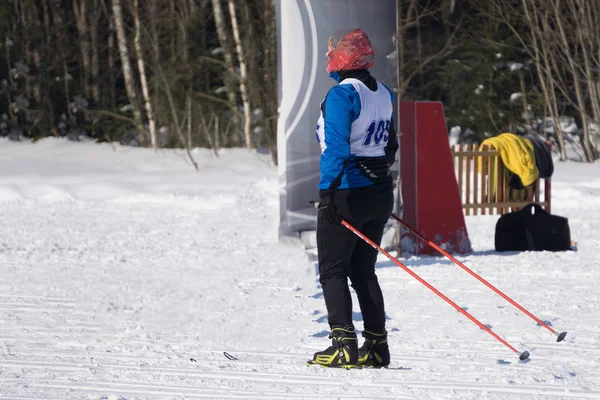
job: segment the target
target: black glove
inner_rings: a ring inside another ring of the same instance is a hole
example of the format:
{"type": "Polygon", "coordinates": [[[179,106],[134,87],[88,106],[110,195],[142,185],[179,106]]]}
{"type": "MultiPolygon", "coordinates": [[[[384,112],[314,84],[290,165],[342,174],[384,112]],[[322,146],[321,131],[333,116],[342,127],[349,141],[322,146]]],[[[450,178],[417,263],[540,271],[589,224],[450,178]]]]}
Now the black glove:
{"type": "Polygon", "coordinates": [[[337,224],[341,224],[342,220],[341,216],[338,214],[336,205],[335,204],[335,190],[320,190],[320,196],[321,200],[319,206],[319,211],[323,210],[326,214],[326,218],[329,223],[337,225],[337,224]]]}

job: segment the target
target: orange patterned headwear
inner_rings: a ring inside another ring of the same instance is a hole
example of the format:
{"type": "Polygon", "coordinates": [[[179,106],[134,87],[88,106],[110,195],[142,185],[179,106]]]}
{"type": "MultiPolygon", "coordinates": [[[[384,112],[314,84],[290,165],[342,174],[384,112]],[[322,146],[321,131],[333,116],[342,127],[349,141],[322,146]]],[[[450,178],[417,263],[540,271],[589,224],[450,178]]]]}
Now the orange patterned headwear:
{"type": "Polygon", "coordinates": [[[327,57],[329,58],[326,69],[328,73],[345,70],[368,69],[372,67],[375,63],[375,55],[368,36],[360,29],[348,30],[338,31],[329,38],[327,57]]]}

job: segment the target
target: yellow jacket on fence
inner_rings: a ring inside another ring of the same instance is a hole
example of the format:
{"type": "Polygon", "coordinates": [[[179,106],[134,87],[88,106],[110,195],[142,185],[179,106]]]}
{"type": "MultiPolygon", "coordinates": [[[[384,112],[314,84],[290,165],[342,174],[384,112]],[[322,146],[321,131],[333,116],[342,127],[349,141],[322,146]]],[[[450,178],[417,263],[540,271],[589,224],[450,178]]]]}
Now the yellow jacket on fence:
{"type": "MultiPolygon", "coordinates": [[[[524,187],[528,187],[538,179],[539,173],[536,163],[534,148],[531,141],[511,133],[503,133],[495,137],[489,138],[483,141],[480,146],[480,151],[484,145],[490,145],[500,152],[500,156],[505,167],[518,176],[519,176],[524,187]]],[[[478,168],[481,172],[481,163],[478,168]]],[[[496,186],[494,181],[494,187],[496,186]]]]}

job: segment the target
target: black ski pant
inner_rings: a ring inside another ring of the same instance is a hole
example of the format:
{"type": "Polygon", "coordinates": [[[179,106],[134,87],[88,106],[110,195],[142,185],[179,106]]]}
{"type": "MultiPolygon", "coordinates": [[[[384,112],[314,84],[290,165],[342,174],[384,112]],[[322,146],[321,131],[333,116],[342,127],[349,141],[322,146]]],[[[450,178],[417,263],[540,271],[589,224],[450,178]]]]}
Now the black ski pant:
{"type": "MultiPolygon", "coordinates": [[[[358,298],[364,324],[364,329],[375,332],[385,329],[385,319],[384,300],[375,271],[375,267],[378,251],[357,236],[346,227],[327,218],[327,209],[321,209],[318,214],[317,235],[319,273],[328,315],[328,321],[331,328],[353,326],[352,317],[352,300],[348,285],[349,278],[358,298]]],[[[334,201],[338,215],[379,245],[381,241],[385,225],[388,221],[393,207],[393,184],[380,184],[359,188],[335,191],[334,201]]]]}

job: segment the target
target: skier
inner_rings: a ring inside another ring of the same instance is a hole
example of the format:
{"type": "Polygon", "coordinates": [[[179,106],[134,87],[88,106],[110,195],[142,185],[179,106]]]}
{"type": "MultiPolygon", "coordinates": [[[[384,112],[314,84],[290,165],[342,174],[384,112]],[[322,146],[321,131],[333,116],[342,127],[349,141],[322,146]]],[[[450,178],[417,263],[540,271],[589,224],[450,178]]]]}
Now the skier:
{"type": "Polygon", "coordinates": [[[385,323],[384,299],[375,273],[377,251],[341,224],[343,218],[376,243],[380,244],[385,226],[391,214],[393,206],[393,186],[389,166],[393,164],[398,146],[392,115],[394,97],[390,90],[371,76],[368,70],[374,65],[375,57],[369,38],[361,29],[337,31],[329,39],[327,71],[338,83],[329,92],[321,104],[321,113],[317,127],[317,135],[321,148],[319,193],[320,197],[317,226],[317,236],[319,271],[331,332],[332,346],[315,354],[310,364],[348,368],[359,365],[377,367],[388,367],[390,360],[385,323]],[[360,349],[352,320],[352,300],[348,285],[348,277],[357,295],[364,322],[364,343],[360,349]]]}

